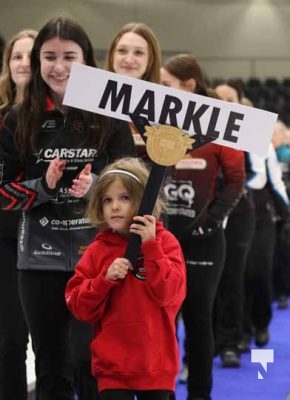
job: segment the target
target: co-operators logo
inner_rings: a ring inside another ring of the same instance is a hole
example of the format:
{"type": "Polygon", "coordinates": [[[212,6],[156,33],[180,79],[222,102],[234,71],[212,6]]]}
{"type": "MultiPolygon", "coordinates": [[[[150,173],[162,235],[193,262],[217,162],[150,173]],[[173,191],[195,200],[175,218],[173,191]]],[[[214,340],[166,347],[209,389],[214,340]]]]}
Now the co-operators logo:
{"type": "MultiPolygon", "coordinates": [[[[251,352],[251,362],[254,363],[260,363],[265,371],[267,372],[267,364],[269,363],[273,363],[274,361],[274,350],[272,349],[252,349],[251,352]]],[[[263,375],[258,371],[258,379],[264,379],[263,375]]]]}

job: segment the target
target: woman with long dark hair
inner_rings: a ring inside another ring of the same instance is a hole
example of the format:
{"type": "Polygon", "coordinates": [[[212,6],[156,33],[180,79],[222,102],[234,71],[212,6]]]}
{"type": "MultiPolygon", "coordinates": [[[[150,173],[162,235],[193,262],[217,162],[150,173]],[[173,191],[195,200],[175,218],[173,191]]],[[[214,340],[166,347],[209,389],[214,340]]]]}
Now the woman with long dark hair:
{"type": "MultiPolygon", "coordinates": [[[[79,330],[74,327],[76,323],[66,306],[64,298],[65,287],[79,258],[97,233],[85,216],[85,206],[96,177],[107,163],[124,155],[134,154],[134,142],[126,124],[93,113],[70,108],[62,104],[72,64],[76,62],[96,67],[95,57],[92,44],[82,26],[67,18],[58,17],[50,20],[40,30],[31,52],[31,75],[21,106],[8,113],[0,135],[1,189],[1,209],[6,210],[22,210],[18,244],[19,289],[22,305],[31,336],[36,362],[36,400],[74,399],[75,394],[73,378],[74,372],[72,360],[71,344],[75,342],[74,348],[86,362],[89,351],[86,336],[91,334],[91,326],[85,326],[79,330]],[[77,335],[76,341],[69,335],[77,335]]],[[[90,385],[89,366],[84,365],[84,374],[78,381],[84,380],[77,391],[80,399],[95,398],[82,392],[90,385]]]]}

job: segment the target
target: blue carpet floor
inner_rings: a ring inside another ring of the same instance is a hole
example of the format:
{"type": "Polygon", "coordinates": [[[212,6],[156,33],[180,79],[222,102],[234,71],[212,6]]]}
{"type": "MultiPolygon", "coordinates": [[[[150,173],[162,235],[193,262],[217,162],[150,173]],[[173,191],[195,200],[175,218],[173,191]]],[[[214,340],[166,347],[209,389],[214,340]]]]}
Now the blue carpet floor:
{"type": "MultiPolygon", "coordinates": [[[[273,349],[274,353],[274,363],[267,363],[267,373],[260,364],[251,362],[251,353],[243,354],[241,360],[241,368],[236,369],[222,368],[220,358],[216,357],[214,360],[212,400],[290,400],[290,308],[283,310],[277,309],[277,305],[273,303],[273,318],[270,327],[270,342],[264,349],[273,349]],[[263,378],[258,380],[258,371],[263,378]]],[[[176,388],[176,400],[186,400],[186,385],[182,384],[178,384],[176,388]]],[[[181,344],[183,340],[183,328],[181,323],[179,336],[181,344]]],[[[256,348],[253,343],[252,349],[256,348]]]]}

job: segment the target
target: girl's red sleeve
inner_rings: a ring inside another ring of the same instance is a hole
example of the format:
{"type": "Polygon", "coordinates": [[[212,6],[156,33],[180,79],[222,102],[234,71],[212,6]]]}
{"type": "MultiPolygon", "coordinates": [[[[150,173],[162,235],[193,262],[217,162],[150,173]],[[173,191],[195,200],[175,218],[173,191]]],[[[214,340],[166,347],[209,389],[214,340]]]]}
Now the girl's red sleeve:
{"type": "Polygon", "coordinates": [[[180,305],[184,299],[186,290],[186,270],[184,258],[179,242],[170,232],[164,230],[161,235],[158,235],[156,240],[151,240],[142,244],[141,249],[144,256],[144,265],[146,272],[146,283],[150,295],[162,306],[178,304],[180,305]]]}
{"type": "Polygon", "coordinates": [[[98,263],[98,259],[97,255],[100,251],[94,243],[86,250],[76,267],[74,274],[67,284],[65,294],[66,303],[71,312],[78,319],[90,323],[96,323],[103,317],[104,311],[109,295],[110,289],[118,283],[115,281],[105,279],[106,269],[102,268],[98,263]]]}

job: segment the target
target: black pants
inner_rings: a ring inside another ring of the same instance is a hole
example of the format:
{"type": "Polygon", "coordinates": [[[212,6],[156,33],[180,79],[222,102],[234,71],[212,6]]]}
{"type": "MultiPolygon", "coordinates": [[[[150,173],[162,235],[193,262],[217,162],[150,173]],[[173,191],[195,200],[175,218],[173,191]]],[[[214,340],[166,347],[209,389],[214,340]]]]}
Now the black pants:
{"type": "Polygon", "coordinates": [[[26,359],[26,354],[28,339],[28,330],[23,315],[19,299],[18,290],[16,262],[17,264],[17,239],[0,237],[1,260],[0,273],[0,399],[7,400],[26,400],[27,396],[26,359]]]}
{"type": "Polygon", "coordinates": [[[288,236],[283,238],[283,227],[284,221],[277,224],[277,232],[276,243],[274,253],[274,268],[273,273],[274,291],[274,295],[278,297],[278,296],[283,295],[289,296],[290,292],[290,241],[288,236]]]}
{"type": "Polygon", "coordinates": [[[64,295],[66,284],[71,275],[70,273],[54,271],[19,271],[19,285],[21,300],[31,336],[33,350],[35,355],[36,391],[36,400],[74,400],[75,394],[79,394],[79,400],[87,400],[98,399],[97,386],[90,373],[90,358],[89,347],[91,327],[73,318],[66,305],[64,295]]]}
{"type": "Polygon", "coordinates": [[[71,354],[74,373],[74,379],[78,400],[99,400],[100,398],[98,392],[96,379],[91,374],[91,360],[90,345],[92,337],[92,330],[91,326],[75,319],[72,319],[70,340],[71,346],[71,354]]]}
{"type": "Polygon", "coordinates": [[[262,217],[257,215],[255,233],[249,254],[246,267],[245,284],[245,306],[244,331],[251,334],[252,328],[259,329],[267,328],[270,323],[272,316],[273,284],[272,274],[273,268],[273,261],[275,241],[276,231],[276,227],[275,222],[271,219],[271,215],[266,215],[262,217]]]}
{"type": "Polygon", "coordinates": [[[187,352],[186,356],[188,365],[188,396],[194,398],[210,399],[210,395],[212,387],[212,364],[214,349],[214,342],[212,316],[214,301],[224,264],[225,250],[225,239],[223,229],[219,229],[211,237],[200,239],[192,239],[187,242],[181,243],[186,262],[187,270],[187,294],[182,308],[182,312],[185,328],[186,342],[187,352]]]}
{"type": "Polygon", "coordinates": [[[116,389],[112,389],[110,390],[105,390],[100,393],[101,399],[102,400],[134,400],[135,398],[138,400],[169,400],[171,392],[170,391],[162,390],[134,391],[130,390],[116,389]]]}
{"type": "Polygon", "coordinates": [[[242,212],[235,213],[230,216],[225,230],[226,244],[226,257],[223,272],[217,294],[215,312],[215,319],[216,347],[219,352],[228,349],[238,351],[238,344],[241,339],[243,328],[244,298],[244,281],[247,258],[254,235],[255,223],[255,211],[250,209],[242,212]]]}

